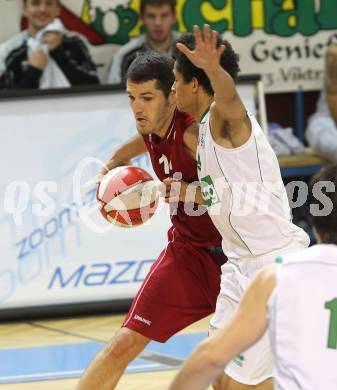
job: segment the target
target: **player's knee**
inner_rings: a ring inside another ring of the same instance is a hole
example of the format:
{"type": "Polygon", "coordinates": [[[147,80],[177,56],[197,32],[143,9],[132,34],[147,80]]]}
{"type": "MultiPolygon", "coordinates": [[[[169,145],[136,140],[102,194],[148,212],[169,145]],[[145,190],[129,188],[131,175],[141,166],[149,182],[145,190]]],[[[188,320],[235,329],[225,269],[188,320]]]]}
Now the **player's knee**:
{"type": "Polygon", "coordinates": [[[123,363],[128,363],[135,358],[138,353],[144,348],[146,344],[143,346],[142,340],[142,336],[139,337],[137,333],[126,328],[122,328],[107,344],[104,349],[105,359],[109,360],[115,364],[116,362],[123,363]]]}
{"type": "Polygon", "coordinates": [[[116,358],[121,359],[126,359],[129,354],[130,350],[133,346],[135,339],[134,335],[130,332],[119,331],[108,343],[105,347],[104,350],[105,353],[110,360],[115,360],[116,358]]]}

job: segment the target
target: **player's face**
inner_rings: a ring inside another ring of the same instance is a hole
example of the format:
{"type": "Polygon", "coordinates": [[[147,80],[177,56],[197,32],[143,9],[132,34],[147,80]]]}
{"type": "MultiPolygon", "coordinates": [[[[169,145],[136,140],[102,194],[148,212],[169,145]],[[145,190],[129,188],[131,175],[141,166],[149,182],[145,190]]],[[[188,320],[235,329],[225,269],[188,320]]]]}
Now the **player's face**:
{"type": "Polygon", "coordinates": [[[145,27],[148,35],[151,40],[158,43],[165,42],[169,38],[171,33],[172,27],[176,20],[175,14],[173,13],[171,7],[167,4],[162,5],[147,5],[142,16],[142,20],[145,27]]]}
{"type": "Polygon", "coordinates": [[[184,112],[194,112],[193,108],[194,104],[194,98],[193,87],[192,83],[185,82],[181,73],[177,69],[175,63],[174,67],[175,83],[174,81],[173,89],[176,95],[176,102],[178,110],[184,112]]]}
{"type": "Polygon", "coordinates": [[[157,85],[155,80],[151,80],[143,83],[135,83],[128,80],[127,83],[127,92],[129,96],[131,109],[132,109],[136,122],[136,126],[139,133],[143,135],[150,134],[160,134],[161,131],[164,124],[170,115],[169,107],[172,102],[172,95],[167,99],[161,90],[157,89],[157,85]]]}
{"type": "Polygon", "coordinates": [[[37,31],[41,30],[54,20],[60,13],[60,8],[59,4],[57,0],[27,0],[24,6],[23,11],[23,15],[28,19],[29,27],[37,31]]]}

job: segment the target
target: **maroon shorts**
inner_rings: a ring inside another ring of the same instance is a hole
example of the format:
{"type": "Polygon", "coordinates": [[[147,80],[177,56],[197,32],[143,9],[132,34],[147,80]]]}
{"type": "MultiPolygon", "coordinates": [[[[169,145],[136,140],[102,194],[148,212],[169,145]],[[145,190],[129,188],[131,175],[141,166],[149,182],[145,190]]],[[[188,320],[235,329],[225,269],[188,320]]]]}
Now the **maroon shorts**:
{"type": "Polygon", "coordinates": [[[221,265],[227,260],[223,253],[218,253],[210,248],[196,247],[179,235],[173,227],[168,233],[169,239],[168,244],[151,268],[142,285],[122,325],[133,330],[148,338],[160,342],[164,342],[180,330],[214,312],[216,304],[216,300],[220,290],[221,265]]]}

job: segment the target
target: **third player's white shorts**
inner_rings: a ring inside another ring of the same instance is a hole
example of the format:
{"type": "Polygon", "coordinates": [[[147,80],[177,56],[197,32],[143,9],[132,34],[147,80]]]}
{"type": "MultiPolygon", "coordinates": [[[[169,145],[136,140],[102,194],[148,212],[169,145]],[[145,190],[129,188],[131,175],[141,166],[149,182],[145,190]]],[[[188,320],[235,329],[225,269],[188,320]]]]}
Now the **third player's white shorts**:
{"type": "MultiPolygon", "coordinates": [[[[251,279],[258,270],[267,264],[273,263],[274,258],[266,260],[245,260],[241,262],[229,261],[222,266],[221,287],[220,293],[217,300],[216,310],[210,322],[210,334],[217,329],[221,327],[222,324],[228,320],[237,307],[243,294],[251,279]]],[[[267,331],[259,341],[230,362],[225,369],[226,374],[238,382],[248,385],[256,385],[264,381],[272,376],[272,357],[268,333],[267,331]]]]}

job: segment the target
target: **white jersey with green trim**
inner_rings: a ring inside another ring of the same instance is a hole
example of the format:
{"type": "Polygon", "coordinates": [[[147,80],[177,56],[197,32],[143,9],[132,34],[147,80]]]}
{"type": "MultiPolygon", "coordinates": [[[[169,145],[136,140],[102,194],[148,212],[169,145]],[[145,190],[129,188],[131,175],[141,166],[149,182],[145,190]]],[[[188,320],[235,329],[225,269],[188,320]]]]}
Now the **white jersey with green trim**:
{"type": "Polygon", "coordinates": [[[285,188],[283,183],[277,158],[259,124],[251,114],[247,113],[250,119],[252,131],[249,140],[242,146],[231,149],[224,148],[214,141],[211,132],[208,112],[200,122],[197,155],[198,174],[203,198],[213,222],[222,236],[222,244],[224,252],[230,260],[242,260],[256,258],[276,257],[275,255],[287,253],[305,248],[309,245],[309,237],[303,230],[292,223],[291,213],[285,188]]]}
{"type": "Polygon", "coordinates": [[[269,330],[274,366],[274,382],[276,390],[324,390],[337,390],[337,249],[337,245],[319,244],[296,253],[285,256],[276,270],[276,286],[268,301],[269,330]]]}

